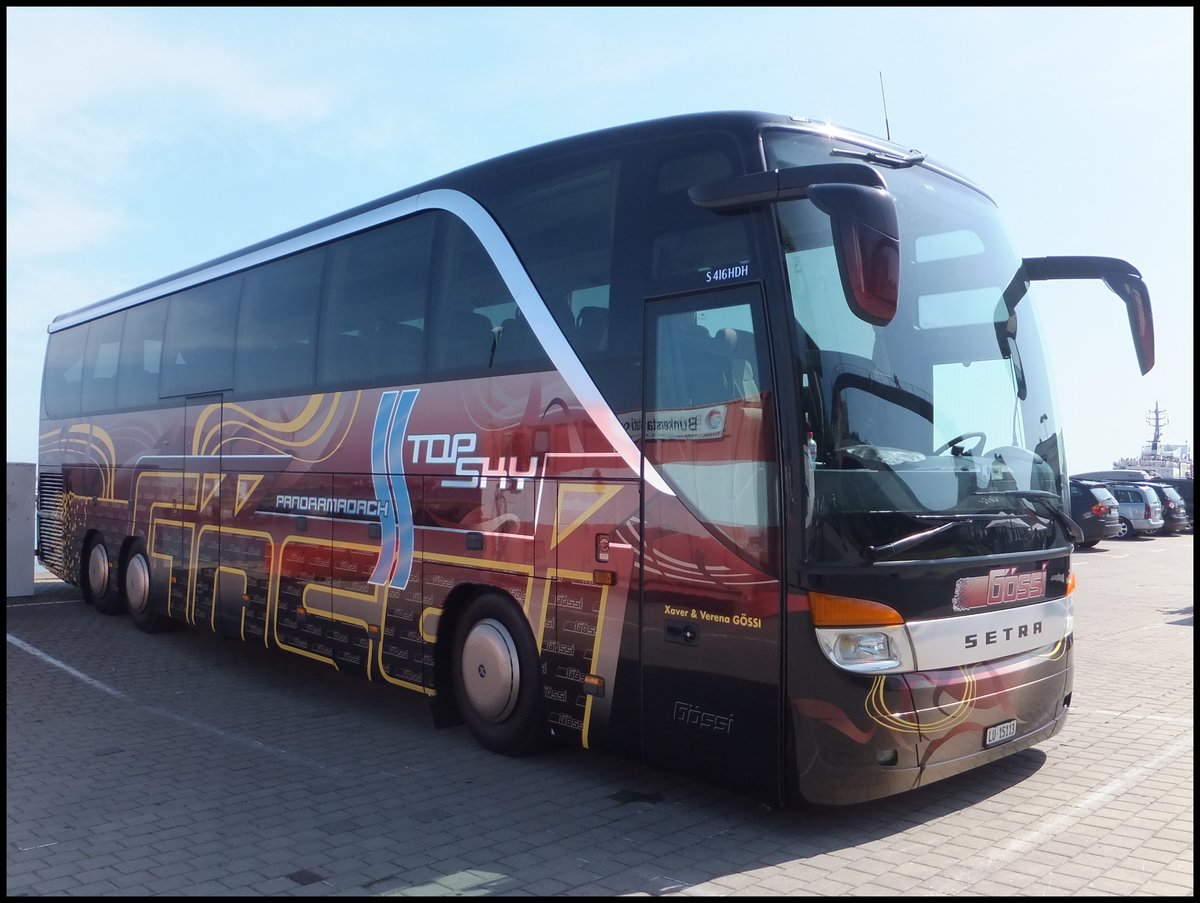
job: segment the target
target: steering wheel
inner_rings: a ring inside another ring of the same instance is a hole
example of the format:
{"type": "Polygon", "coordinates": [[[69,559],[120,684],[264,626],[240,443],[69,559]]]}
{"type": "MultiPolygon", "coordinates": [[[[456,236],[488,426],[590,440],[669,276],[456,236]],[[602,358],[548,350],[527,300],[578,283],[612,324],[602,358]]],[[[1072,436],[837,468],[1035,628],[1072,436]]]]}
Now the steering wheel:
{"type": "Polygon", "coordinates": [[[979,441],[966,454],[973,456],[978,456],[986,443],[986,434],[982,432],[966,432],[955,437],[934,450],[933,455],[935,456],[940,455],[952,447],[959,445],[963,440],[976,437],[979,441]]]}

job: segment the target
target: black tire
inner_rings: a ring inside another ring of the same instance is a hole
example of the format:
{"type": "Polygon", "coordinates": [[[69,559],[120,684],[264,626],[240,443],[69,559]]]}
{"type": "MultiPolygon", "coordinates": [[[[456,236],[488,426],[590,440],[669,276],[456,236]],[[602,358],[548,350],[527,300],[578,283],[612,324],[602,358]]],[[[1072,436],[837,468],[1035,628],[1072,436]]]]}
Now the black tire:
{"type": "Polygon", "coordinates": [[[1096,546],[1101,540],[1096,539],[1082,542],[1077,545],[1078,548],[1092,548],[1096,546]]]}
{"type": "Polygon", "coordinates": [[[1128,540],[1136,538],[1136,533],[1133,528],[1131,522],[1127,519],[1121,517],[1120,524],[1120,531],[1116,536],[1117,539],[1128,540]]]}
{"type": "Polygon", "coordinates": [[[470,601],[457,622],[453,639],[452,678],[456,702],[468,729],[480,745],[492,751],[512,756],[525,755],[540,746],[547,733],[541,717],[542,699],[536,644],[524,615],[510,599],[496,592],[485,592],[470,601]]]}
{"type": "Polygon", "coordinates": [[[130,544],[123,557],[119,575],[119,591],[131,619],[138,629],[147,633],[155,633],[160,631],[166,626],[168,619],[152,610],[150,579],[151,571],[144,544],[140,539],[130,544]]]}
{"type": "Polygon", "coordinates": [[[85,601],[102,614],[115,615],[124,612],[124,606],[116,585],[113,562],[109,554],[108,548],[99,534],[92,534],[85,542],[81,559],[80,584],[85,601]]]}

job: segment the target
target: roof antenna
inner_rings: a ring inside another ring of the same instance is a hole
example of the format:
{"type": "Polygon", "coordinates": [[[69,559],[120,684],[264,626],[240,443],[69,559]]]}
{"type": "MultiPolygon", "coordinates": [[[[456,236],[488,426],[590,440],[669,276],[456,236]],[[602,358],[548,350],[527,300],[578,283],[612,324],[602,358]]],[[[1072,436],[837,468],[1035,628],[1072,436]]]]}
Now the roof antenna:
{"type": "Polygon", "coordinates": [[[886,95],[884,89],[884,83],[881,69],[879,74],[885,122],[886,139],[890,142],[890,125],[888,121],[886,102],[886,95]]]}

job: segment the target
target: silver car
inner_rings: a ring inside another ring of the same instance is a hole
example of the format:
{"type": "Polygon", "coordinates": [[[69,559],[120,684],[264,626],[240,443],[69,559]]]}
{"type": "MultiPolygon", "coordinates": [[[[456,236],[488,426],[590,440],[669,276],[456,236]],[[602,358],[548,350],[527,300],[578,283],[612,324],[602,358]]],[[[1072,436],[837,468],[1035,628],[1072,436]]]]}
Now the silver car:
{"type": "Polygon", "coordinates": [[[1108,488],[1118,501],[1121,529],[1116,538],[1130,539],[1143,535],[1153,535],[1164,526],[1162,503],[1157,493],[1149,485],[1128,483],[1109,483],[1108,488]]]}

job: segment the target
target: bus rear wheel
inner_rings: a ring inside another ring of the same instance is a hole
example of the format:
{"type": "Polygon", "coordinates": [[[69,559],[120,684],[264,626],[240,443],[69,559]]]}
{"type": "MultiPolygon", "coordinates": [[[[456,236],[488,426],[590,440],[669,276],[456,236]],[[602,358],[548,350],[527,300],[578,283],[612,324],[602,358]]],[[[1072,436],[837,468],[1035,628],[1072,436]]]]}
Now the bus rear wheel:
{"type": "Polygon", "coordinates": [[[150,588],[150,566],[143,542],[139,539],[134,541],[126,551],[120,570],[119,584],[120,592],[134,625],[140,630],[147,633],[159,632],[166,625],[166,618],[153,611],[150,588]]]}
{"type": "Polygon", "coordinates": [[[471,733],[482,746],[495,752],[515,756],[531,752],[544,738],[544,725],[540,722],[541,696],[536,645],[524,616],[512,601],[497,593],[489,592],[473,598],[459,619],[454,633],[452,674],[455,696],[461,714],[471,733]]]}
{"type": "Polygon", "coordinates": [[[85,601],[101,613],[108,615],[120,614],[125,609],[113,579],[112,564],[107,547],[100,535],[94,533],[85,543],[81,564],[81,586],[85,601]]]}

